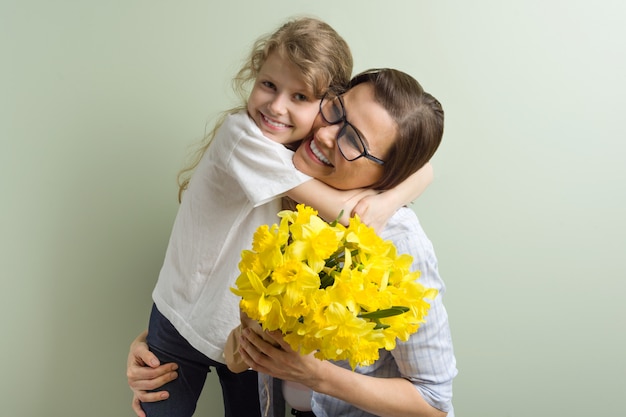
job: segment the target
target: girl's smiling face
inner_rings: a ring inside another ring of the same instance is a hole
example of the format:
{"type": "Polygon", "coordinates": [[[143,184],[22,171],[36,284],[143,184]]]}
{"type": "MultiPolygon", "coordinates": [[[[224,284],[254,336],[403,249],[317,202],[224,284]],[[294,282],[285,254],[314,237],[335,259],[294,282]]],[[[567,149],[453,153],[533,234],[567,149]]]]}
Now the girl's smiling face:
{"type": "Polygon", "coordinates": [[[248,113],[265,136],[274,141],[283,144],[291,143],[304,138],[310,132],[319,110],[319,99],[315,97],[312,90],[307,84],[296,67],[277,52],[272,52],[267,58],[260,70],[248,99],[247,108],[248,113]]]}

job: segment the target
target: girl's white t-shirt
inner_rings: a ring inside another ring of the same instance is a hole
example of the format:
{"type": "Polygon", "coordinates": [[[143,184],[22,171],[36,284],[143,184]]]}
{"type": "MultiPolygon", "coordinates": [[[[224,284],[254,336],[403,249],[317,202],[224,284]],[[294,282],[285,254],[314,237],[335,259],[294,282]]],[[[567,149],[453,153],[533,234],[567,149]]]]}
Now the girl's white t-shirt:
{"type": "Polygon", "coordinates": [[[239,298],[230,291],[239,273],[238,266],[242,249],[251,249],[253,234],[260,225],[278,223],[277,213],[281,210],[281,195],[312,178],[297,171],[292,162],[293,152],[264,136],[244,110],[227,117],[195,170],[178,211],[159,278],[153,293],[153,299],[158,309],[190,344],[210,358],[223,363],[223,348],[229,332],[239,324],[239,298]]]}

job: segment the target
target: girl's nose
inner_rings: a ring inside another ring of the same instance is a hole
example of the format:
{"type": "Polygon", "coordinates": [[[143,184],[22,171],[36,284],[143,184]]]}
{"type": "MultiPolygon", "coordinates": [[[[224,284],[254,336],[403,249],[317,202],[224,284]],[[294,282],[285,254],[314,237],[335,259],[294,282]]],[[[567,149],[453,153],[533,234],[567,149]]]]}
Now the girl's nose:
{"type": "Polygon", "coordinates": [[[280,94],[277,94],[271,102],[269,106],[270,111],[275,115],[282,115],[286,113],[287,109],[287,102],[286,97],[280,94]]]}

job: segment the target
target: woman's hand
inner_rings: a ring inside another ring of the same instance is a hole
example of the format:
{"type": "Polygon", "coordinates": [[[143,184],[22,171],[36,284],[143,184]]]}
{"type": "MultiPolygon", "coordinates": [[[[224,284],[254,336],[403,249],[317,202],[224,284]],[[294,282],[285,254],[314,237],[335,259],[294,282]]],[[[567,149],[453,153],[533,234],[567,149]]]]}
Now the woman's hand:
{"type": "Polygon", "coordinates": [[[274,342],[266,341],[252,329],[248,328],[242,332],[240,351],[242,358],[253,370],[264,373],[283,380],[298,382],[313,389],[317,380],[316,376],[318,367],[323,362],[310,355],[302,355],[291,348],[289,344],[285,342],[280,332],[264,332],[265,338],[274,342]]]}
{"type": "Polygon", "coordinates": [[[141,407],[140,402],[154,402],[167,399],[169,395],[168,391],[150,392],[177,378],[178,375],[176,371],[178,367],[175,363],[170,363],[161,365],[157,357],[150,351],[146,342],[147,331],[143,331],[131,344],[127,362],[127,377],[129,386],[133,393],[132,407],[138,417],[147,417],[141,407]]]}

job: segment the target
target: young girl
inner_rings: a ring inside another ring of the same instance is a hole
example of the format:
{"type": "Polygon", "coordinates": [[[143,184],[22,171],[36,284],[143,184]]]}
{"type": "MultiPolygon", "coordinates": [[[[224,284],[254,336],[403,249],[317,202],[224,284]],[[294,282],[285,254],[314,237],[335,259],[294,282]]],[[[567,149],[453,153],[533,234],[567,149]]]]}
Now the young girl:
{"type": "MultiPolygon", "coordinates": [[[[148,416],[191,416],[211,366],[218,372],[223,393],[226,416],[259,416],[259,408],[256,373],[232,374],[224,364],[223,349],[230,330],[239,324],[238,299],[229,290],[236,276],[241,251],[248,246],[257,226],[275,221],[276,214],[281,208],[280,196],[286,195],[317,208],[323,217],[332,220],[341,212],[350,213],[361,197],[376,194],[373,190],[338,191],[297,171],[292,163],[293,152],[282,145],[302,139],[308,134],[318,114],[320,99],[329,88],[337,89],[347,85],[352,68],[351,54],[346,43],[331,27],[315,19],[299,19],[287,23],[271,36],[256,43],[249,61],[234,79],[240,92],[249,81],[255,81],[245,107],[229,113],[214,131],[210,143],[204,146],[199,159],[186,172],[193,172],[193,178],[181,180],[182,200],[173,228],[165,258],[153,296],[154,302],[147,337],[149,347],[161,363],[174,362],[178,364],[178,378],[167,385],[170,397],[167,401],[142,404],[148,416]]],[[[375,199],[396,205],[379,204],[383,215],[370,214],[373,205],[366,201],[364,213],[372,218],[388,217],[398,207],[416,198],[430,180],[417,175],[408,183],[375,199]]],[[[138,415],[143,415],[137,396],[132,403],[138,415]]],[[[142,364],[142,358],[135,358],[133,363],[142,364]]]]}

